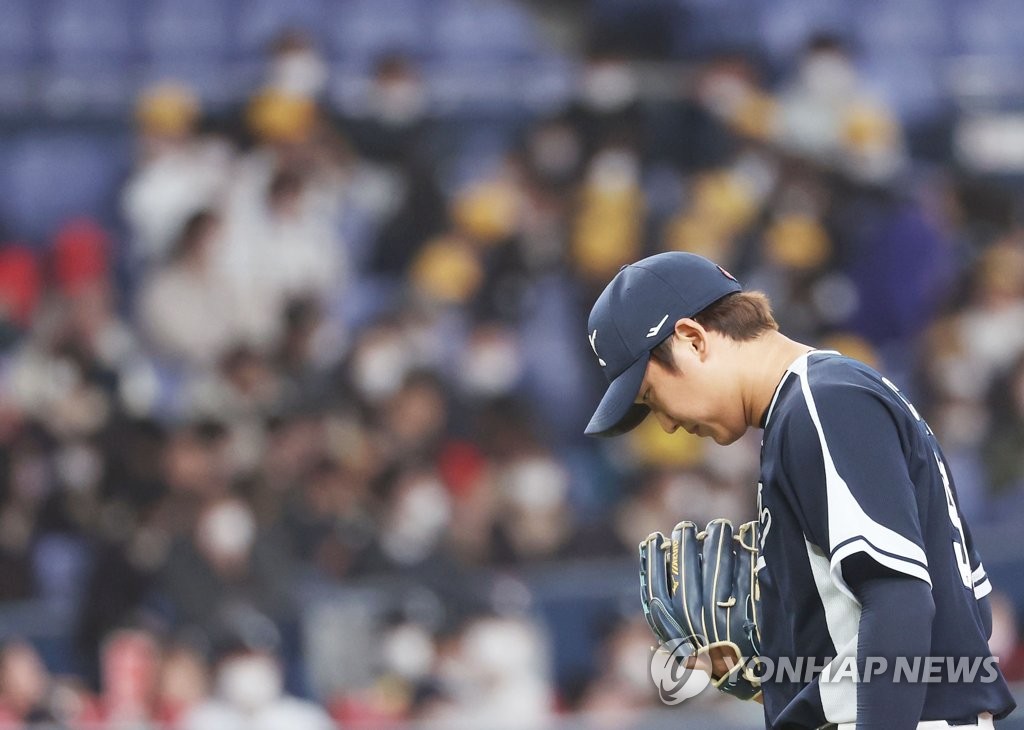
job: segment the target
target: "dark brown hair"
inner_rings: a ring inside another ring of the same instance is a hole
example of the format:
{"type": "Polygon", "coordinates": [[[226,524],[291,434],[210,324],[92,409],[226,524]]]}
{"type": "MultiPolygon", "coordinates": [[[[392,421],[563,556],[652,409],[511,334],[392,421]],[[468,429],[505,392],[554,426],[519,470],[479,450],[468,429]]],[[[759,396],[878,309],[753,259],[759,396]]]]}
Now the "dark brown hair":
{"type": "MultiPolygon", "coordinates": [[[[734,341],[747,341],[755,339],[766,331],[778,330],[778,325],[772,313],[770,302],[766,295],[758,291],[731,293],[714,302],[692,318],[707,330],[717,332],[734,341]]],[[[671,334],[651,351],[651,357],[670,369],[675,368],[672,353],[672,339],[671,334]]]]}

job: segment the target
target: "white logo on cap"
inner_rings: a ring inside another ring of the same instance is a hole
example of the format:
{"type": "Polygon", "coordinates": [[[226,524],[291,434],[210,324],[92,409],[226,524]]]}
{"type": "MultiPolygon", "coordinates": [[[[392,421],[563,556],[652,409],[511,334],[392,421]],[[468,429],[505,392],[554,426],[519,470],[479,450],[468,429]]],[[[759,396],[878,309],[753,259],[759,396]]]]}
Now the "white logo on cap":
{"type": "Polygon", "coordinates": [[[596,346],[596,341],[597,329],[595,329],[588,339],[595,354],[598,358],[599,365],[603,367],[607,365],[607,364],[600,356],[597,351],[596,346]]]}
{"type": "Polygon", "coordinates": [[[651,327],[646,336],[647,338],[651,338],[657,335],[669,316],[667,313],[655,326],[651,327]]]}

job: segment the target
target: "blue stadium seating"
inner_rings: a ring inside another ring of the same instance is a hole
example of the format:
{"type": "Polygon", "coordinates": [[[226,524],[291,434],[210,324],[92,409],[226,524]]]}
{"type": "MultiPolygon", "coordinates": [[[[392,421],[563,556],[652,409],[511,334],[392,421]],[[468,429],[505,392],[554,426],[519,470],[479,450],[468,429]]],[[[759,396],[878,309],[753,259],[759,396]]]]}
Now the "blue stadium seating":
{"type": "Polygon", "coordinates": [[[1021,4],[1015,0],[951,0],[955,38],[955,50],[960,53],[977,54],[1012,55],[1018,64],[1024,53],[1024,15],[1021,4]]]}
{"type": "Polygon", "coordinates": [[[182,58],[220,59],[228,52],[230,31],[228,23],[227,6],[222,2],[212,2],[208,0],[150,0],[140,27],[144,49],[151,58],[182,58]]]}
{"type": "Polygon", "coordinates": [[[932,57],[940,56],[950,49],[951,40],[946,3],[937,3],[926,0],[869,0],[850,5],[858,50],[870,54],[877,53],[912,52],[932,57]]]}
{"type": "Polygon", "coordinates": [[[236,57],[245,58],[264,57],[268,49],[268,45],[285,30],[300,30],[310,35],[317,44],[323,45],[328,6],[335,4],[348,4],[348,0],[342,3],[328,3],[323,0],[236,0],[228,12],[231,25],[230,39],[232,52],[236,57]]]}
{"type": "Polygon", "coordinates": [[[434,110],[441,115],[506,113],[527,112],[539,113],[549,111],[568,101],[573,86],[568,64],[543,60],[512,63],[493,61],[484,62],[434,63],[425,65],[425,74],[434,110]]]}
{"type": "Polygon", "coordinates": [[[137,49],[133,37],[132,5],[126,0],[50,0],[45,4],[41,27],[42,49],[53,62],[73,65],[83,60],[106,61],[115,64],[123,64],[132,60],[137,49]]]}
{"type": "Polygon", "coordinates": [[[349,64],[369,66],[374,59],[385,53],[397,52],[416,58],[424,57],[428,48],[429,35],[424,31],[430,15],[428,6],[421,0],[351,0],[333,5],[328,21],[329,51],[335,57],[349,64]]]}
{"type": "Polygon", "coordinates": [[[877,89],[889,106],[904,123],[909,124],[924,120],[941,111],[946,103],[942,77],[943,65],[938,59],[932,60],[919,54],[907,53],[878,54],[863,61],[862,65],[866,77],[871,79],[873,87],[877,89]]]}
{"type": "Polygon", "coordinates": [[[675,49],[678,55],[685,57],[702,56],[722,50],[740,48],[758,48],[760,44],[760,31],[757,5],[756,0],[725,0],[718,2],[706,0],[687,0],[680,2],[675,18],[675,49]]]}
{"type": "Polygon", "coordinates": [[[126,169],[129,143],[116,135],[102,134],[50,132],[24,133],[6,142],[0,172],[0,214],[11,236],[39,243],[48,242],[55,230],[69,218],[85,214],[98,215],[109,214],[112,210],[114,194],[126,169]]]}
{"type": "Polygon", "coordinates": [[[18,68],[32,62],[35,56],[35,39],[30,0],[0,0],[0,34],[0,68],[18,68]]]}
{"type": "Polygon", "coordinates": [[[135,79],[137,90],[150,84],[164,82],[179,82],[187,84],[201,99],[205,109],[217,108],[229,103],[242,101],[260,77],[259,69],[255,69],[250,83],[244,85],[232,83],[237,67],[227,64],[221,58],[201,57],[197,58],[157,58],[143,65],[135,79]]]}
{"type": "Polygon", "coordinates": [[[538,43],[533,30],[532,20],[524,8],[507,0],[438,0],[430,15],[433,51],[436,57],[447,60],[476,59],[485,60],[520,59],[529,57],[538,51],[538,43]]]}
{"type": "Polygon", "coordinates": [[[30,79],[23,74],[15,70],[0,70],[0,107],[5,114],[17,117],[26,115],[32,109],[34,94],[30,79]]]}
{"type": "Polygon", "coordinates": [[[49,63],[40,67],[37,74],[38,80],[34,102],[37,111],[45,117],[59,119],[92,118],[98,117],[115,118],[129,113],[134,99],[133,75],[122,65],[106,61],[90,61],[77,63],[49,63]]]}
{"type": "Polygon", "coordinates": [[[809,36],[817,32],[830,32],[845,38],[849,38],[850,4],[839,0],[761,0],[758,24],[764,50],[771,55],[780,59],[793,58],[805,43],[809,36]]]}

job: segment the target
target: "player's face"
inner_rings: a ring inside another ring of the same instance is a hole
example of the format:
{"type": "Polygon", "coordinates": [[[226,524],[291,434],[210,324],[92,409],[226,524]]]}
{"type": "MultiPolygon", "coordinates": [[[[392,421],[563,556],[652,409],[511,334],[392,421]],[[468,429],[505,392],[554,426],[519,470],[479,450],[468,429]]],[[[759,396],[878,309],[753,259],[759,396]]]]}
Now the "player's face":
{"type": "Polygon", "coordinates": [[[730,356],[732,349],[724,338],[712,332],[681,333],[677,332],[673,337],[672,349],[674,369],[652,357],[639,392],[637,402],[647,405],[663,429],[670,434],[681,429],[698,436],[710,438],[720,444],[729,444],[739,439],[745,432],[747,427],[730,356]]]}

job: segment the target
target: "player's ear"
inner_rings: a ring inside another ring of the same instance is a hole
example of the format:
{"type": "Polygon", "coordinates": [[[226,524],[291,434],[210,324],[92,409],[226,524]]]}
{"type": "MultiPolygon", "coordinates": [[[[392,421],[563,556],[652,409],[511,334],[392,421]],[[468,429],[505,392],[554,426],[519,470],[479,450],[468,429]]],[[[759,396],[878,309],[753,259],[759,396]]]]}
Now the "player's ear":
{"type": "Polygon", "coordinates": [[[688,352],[703,357],[707,347],[707,331],[695,320],[691,318],[681,318],[676,322],[674,330],[676,337],[680,340],[679,344],[688,352]]]}

